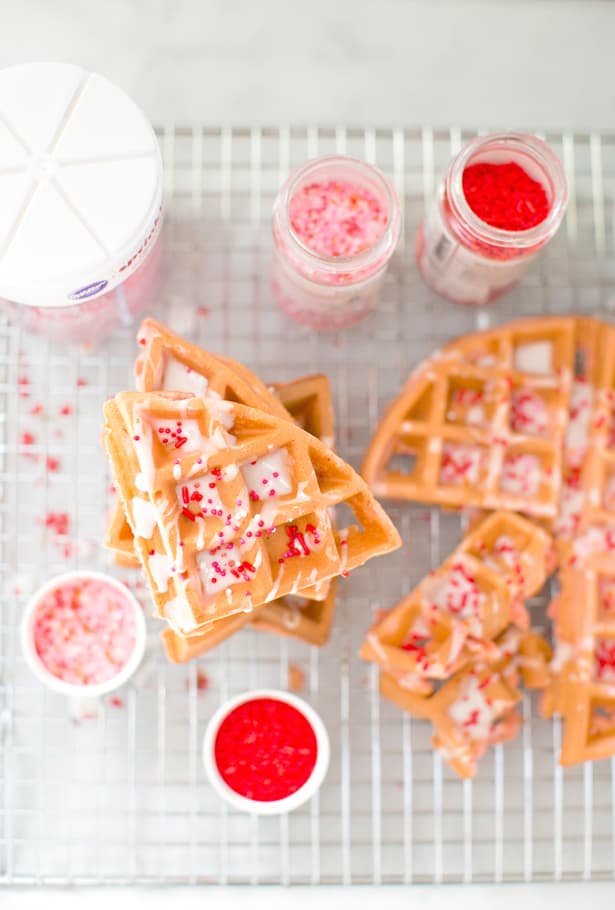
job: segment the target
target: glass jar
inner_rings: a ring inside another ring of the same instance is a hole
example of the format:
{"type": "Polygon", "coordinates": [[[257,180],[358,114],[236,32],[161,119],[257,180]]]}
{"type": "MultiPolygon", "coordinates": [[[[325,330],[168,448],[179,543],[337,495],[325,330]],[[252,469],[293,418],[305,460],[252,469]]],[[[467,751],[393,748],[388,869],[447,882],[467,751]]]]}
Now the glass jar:
{"type": "Polygon", "coordinates": [[[477,306],[492,302],[516,285],[530,260],[554,235],[562,220],[567,205],[567,186],[562,164],[551,148],[542,140],[527,134],[507,132],[478,137],[467,144],[452,161],[432,208],[418,230],[415,249],[417,265],[426,284],[442,296],[454,302],[477,306]],[[548,212],[543,220],[527,229],[510,230],[494,226],[476,215],[464,194],[463,179],[467,167],[481,164],[516,165],[541,186],[548,202],[548,212]]]}
{"type": "Polygon", "coordinates": [[[336,155],[317,158],[307,162],[295,171],[281,188],[274,205],[273,218],[274,253],[271,270],[272,290],[277,303],[292,318],[318,331],[336,330],[352,325],[367,315],[376,305],[386,269],[398,241],[400,229],[400,206],[395,190],[379,170],[363,161],[349,157],[336,155]],[[322,193],[323,205],[327,205],[327,193],[336,192],[335,200],[346,194],[344,213],[350,217],[335,225],[335,212],[326,237],[318,218],[314,224],[314,235],[308,239],[304,229],[310,217],[303,218],[301,232],[293,220],[293,208],[302,193],[322,193]],[[352,205],[362,206],[362,214],[356,222],[352,215],[352,205]],[[331,252],[341,241],[341,255],[331,252]]]}
{"type": "Polygon", "coordinates": [[[32,63],[0,70],[0,236],[0,310],[25,329],[58,341],[96,343],[118,326],[129,324],[148,305],[158,286],[162,259],[161,237],[163,185],[162,161],[156,136],[147,118],[125,93],[101,76],[70,64],[32,63]]]}

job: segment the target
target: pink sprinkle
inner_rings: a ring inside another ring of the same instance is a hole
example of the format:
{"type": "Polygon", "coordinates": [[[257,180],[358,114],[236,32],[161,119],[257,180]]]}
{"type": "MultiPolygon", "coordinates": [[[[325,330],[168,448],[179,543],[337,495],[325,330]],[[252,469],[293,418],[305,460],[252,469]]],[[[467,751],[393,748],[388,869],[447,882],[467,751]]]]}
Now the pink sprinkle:
{"type": "Polygon", "coordinates": [[[304,186],[290,200],[289,211],[292,228],[301,241],[312,250],[321,255],[336,257],[354,256],[374,246],[384,232],[387,222],[387,217],[378,200],[369,190],[348,181],[329,180],[325,182],[317,182],[304,186]]]}
{"type": "Polygon", "coordinates": [[[125,665],[133,653],[136,640],[136,622],[131,606],[122,594],[106,582],[89,579],[83,579],[66,583],[48,593],[41,601],[37,610],[33,628],[34,642],[38,656],[52,675],[67,682],[78,685],[102,683],[116,676],[125,665]]]}
{"type": "Polygon", "coordinates": [[[84,377],[79,377],[77,380],[77,387],[84,387],[88,385],[87,381],[84,377]]]}
{"type": "Polygon", "coordinates": [[[66,404],[67,405],[64,405],[60,408],[59,413],[62,416],[70,416],[72,413],[72,408],[70,405],[66,404]]]}
{"type": "Polygon", "coordinates": [[[60,467],[60,460],[52,456],[48,456],[46,460],[46,465],[47,469],[50,473],[54,473],[58,471],[60,467]]]}
{"type": "Polygon", "coordinates": [[[45,518],[45,527],[52,530],[58,535],[64,536],[70,534],[70,516],[65,512],[53,512],[49,511],[45,518]]]}

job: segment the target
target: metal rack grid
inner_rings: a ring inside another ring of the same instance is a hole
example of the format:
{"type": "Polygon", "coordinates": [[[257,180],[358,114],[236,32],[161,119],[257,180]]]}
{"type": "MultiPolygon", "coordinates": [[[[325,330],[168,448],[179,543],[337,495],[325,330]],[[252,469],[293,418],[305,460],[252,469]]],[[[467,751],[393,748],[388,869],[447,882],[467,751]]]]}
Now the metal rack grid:
{"type": "MultiPolygon", "coordinates": [[[[31,677],[20,656],[16,631],[25,595],[12,592],[69,567],[111,567],[99,544],[108,503],[108,476],[99,445],[102,400],[130,384],[135,330],[129,327],[98,349],[69,350],[40,340],[0,323],[0,560],[2,600],[0,655],[0,883],[367,883],[611,878],[615,873],[615,763],[607,762],[564,771],[555,762],[560,726],[541,721],[529,696],[523,704],[525,723],[518,740],[488,755],[475,782],[460,782],[430,749],[428,724],[414,721],[378,698],[375,671],[355,658],[372,611],[390,605],[453,547],[460,533],[458,517],[398,504],[390,508],[405,541],[403,550],[360,570],[344,584],[331,643],[322,651],[247,629],[210,655],[186,667],[168,666],[156,640],[158,625],[151,621],[151,648],[141,677],[123,691],[121,706],[106,700],[94,719],[76,719],[64,700],[47,692],[31,677]],[[201,768],[200,740],[207,718],[223,698],[250,686],[286,685],[291,663],[305,670],[305,695],[323,715],[332,737],[333,763],[323,789],[308,806],[282,818],[252,818],[226,809],[207,785],[201,768]],[[58,539],[44,524],[50,510],[70,513],[70,537],[58,539]],[[48,455],[60,459],[59,471],[44,470],[48,455]],[[29,413],[40,402],[44,416],[29,413]]],[[[456,307],[434,296],[419,280],[412,257],[414,231],[451,155],[471,133],[450,129],[168,129],[160,130],[167,177],[166,277],[154,314],[202,345],[243,360],[268,380],[284,380],[312,371],[327,371],[335,389],[341,453],[357,465],[380,412],[415,363],[453,335],[525,314],[579,312],[608,315],[615,307],[614,204],[615,196],[615,136],[547,134],[565,164],[572,194],[566,222],[553,244],[535,263],[520,288],[493,308],[477,311],[456,307]],[[387,278],[380,310],[360,326],[339,335],[317,336],[291,322],[274,306],[268,284],[270,205],[289,168],[314,155],[335,150],[368,158],[391,176],[402,199],[406,230],[387,278]]],[[[545,603],[535,602],[535,622],[540,623],[545,603]]]]}

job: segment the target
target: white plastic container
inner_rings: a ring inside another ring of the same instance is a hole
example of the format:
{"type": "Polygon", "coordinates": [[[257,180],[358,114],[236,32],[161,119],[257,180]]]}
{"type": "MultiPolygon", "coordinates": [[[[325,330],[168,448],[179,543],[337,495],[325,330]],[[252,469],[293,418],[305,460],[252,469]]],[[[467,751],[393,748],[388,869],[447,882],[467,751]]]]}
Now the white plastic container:
{"type": "Polygon", "coordinates": [[[0,70],[0,303],[9,316],[27,329],[61,340],[95,343],[120,324],[129,324],[150,300],[157,286],[161,260],[160,230],[162,219],[163,183],[160,149],[150,122],[130,98],[105,78],[73,65],[58,63],[31,63],[0,70]]]}
{"type": "Polygon", "coordinates": [[[111,576],[101,573],[84,570],[64,573],[54,577],[47,582],[34,593],[26,605],[21,624],[21,639],[22,651],[27,664],[35,676],[50,690],[76,700],[80,703],[106,695],[120,688],[135,674],[144,657],[147,641],[146,625],[143,610],[133,594],[121,583],[111,576]],[[118,591],[134,611],[136,635],[134,648],[130,658],[116,676],[98,684],[75,685],[57,677],[48,670],[39,657],[35,646],[33,630],[36,613],[42,599],[50,592],[78,579],[94,580],[105,583],[118,591]]]}
{"type": "Polygon", "coordinates": [[[290,812],[307,802],[319,789],[327,773],[330,759],[330,744],[327,731],[321,718],[311,706],[297,696],[281,690],[269,689],[261,689],[243,693],[228,700],[213,714],[207,726],[203,741],[203,762],[208,779],[220,797],[234,808],[245,812],[262,815],[276,815],[290,812]],[[317,749],[316,761],[309,778],[298,790],[289,796],[279,800],[267,801],[258,801],[243,796],[231,788],[220,774],[215,757],[215,745],[219,729],[226,717],[242,704],[261,699],[273,699],[289,705],[302,714],[312,728],[316,739],[317,749]]]}

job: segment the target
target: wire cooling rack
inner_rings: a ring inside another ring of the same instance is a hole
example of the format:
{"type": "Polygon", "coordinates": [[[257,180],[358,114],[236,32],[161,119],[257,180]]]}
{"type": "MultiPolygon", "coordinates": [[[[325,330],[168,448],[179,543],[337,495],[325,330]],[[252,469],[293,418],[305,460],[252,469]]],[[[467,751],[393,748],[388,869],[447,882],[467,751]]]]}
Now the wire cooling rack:
{"type": "MultiPolygon", "coordinates": [[[[158,625],[151,620],[151,649],[139,678],[115,699],[106,699],[92,717],[42,688],[23,665],[16,630],[28,587],[68,567],[111,568],[100,542],[109,501],[107,468],[99,445],[102,400],[131,384],[135,328],[126,329],[100,348],[69,350],[23,334],[0,322],[0,559],[2,600],[0,656],[0,881],[4,883],[370,883],[611,878],[615,869],[615,764],[609,761],[564,771],[555,763],[561,727],[538,718],[535,701],[525,697],[523,731],[516,741],[487,755],[474,782],[460,782],[431,750],[429,725],[412,720],[378,697],[375,669],[358,661],[356,653],[373,611],[391,605],[454,547],[460,533],[458,517],[404,504],[390,508],[404,539],[404,549],[359,571],[343,585],[331,642],[323,651],[247,629],[207,657],[183,667],[168,665],[156,641],[158,625]],[[319,796],[286,818],[258,818],[234,813],[219,801],[204,779],[199,746],[206,721],[221,700],[250,686],[286,686],[292,665],[305,671],[305,695],[323,716],[332,738],[332,767],[319,796]]],[[[473,134],[457,130],[260,129],[170,128],[159,131],[166,167],[168,215],[165,227],[166,277],[153,314],[207,348],[242,359],[269,381],[283,381],[315,370],[329,373],[335,390],[340,452],[357,466],[383,405],[396,393],[411,367],[451,336],[527,314],[579,312],[608,315],[615,308],[614,204],[615,194],[615,136],[546,134],[563,160],[572,192],[566,221],[557,238],[532,266],[521,287],[494,307],[474,312],[437,299],[421,282],[413,262],[413,233],[452,154],[473,134]],[[318,336],[290,322],[274,305],[269,287],[270,214],[275,192],[291,168],[312,155],[334,151],[357,155],[376,163],[392,178],[402,201],[406,229],[387,277],[379,311],[359,326],[340,335],[318,336]]],[[[545,605],[538,599],[532,610],[539,625],[545,605]]],[[[113,570],[135,585],[137,576],[113,570]]]]}

